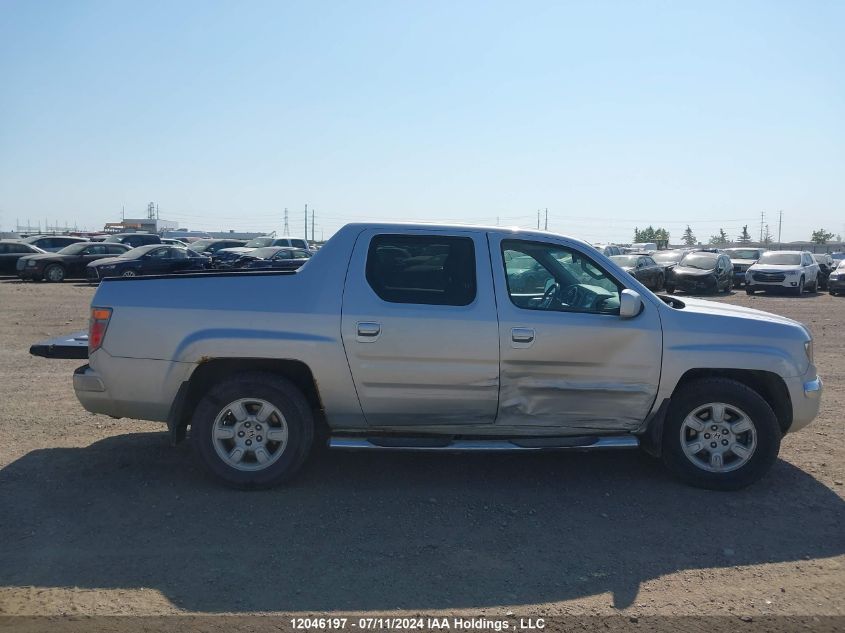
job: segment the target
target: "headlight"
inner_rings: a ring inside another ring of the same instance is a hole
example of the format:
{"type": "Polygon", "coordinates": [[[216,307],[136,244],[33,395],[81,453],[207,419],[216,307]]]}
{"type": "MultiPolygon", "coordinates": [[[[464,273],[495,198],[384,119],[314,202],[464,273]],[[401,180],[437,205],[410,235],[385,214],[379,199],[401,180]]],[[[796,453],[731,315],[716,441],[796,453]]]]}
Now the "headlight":
{"type": "Polygon", "coordinates": [[[805,351],[810,362],[812,363],[814,354],[813,345],[813,339],[804,342],[805,351]]]}
{"type": "Polygon", "coordinates": [[[829,279],[831,280],[835,280],[839,279],[839,275],[836,273],[832,273],[829,275],[829,279]]]}
{"type": "Polygon", "coordinates": [[[28,260],[26,264],[27,267],[35,267],[36,265],[36,261],[30,260],[28,260]]]}

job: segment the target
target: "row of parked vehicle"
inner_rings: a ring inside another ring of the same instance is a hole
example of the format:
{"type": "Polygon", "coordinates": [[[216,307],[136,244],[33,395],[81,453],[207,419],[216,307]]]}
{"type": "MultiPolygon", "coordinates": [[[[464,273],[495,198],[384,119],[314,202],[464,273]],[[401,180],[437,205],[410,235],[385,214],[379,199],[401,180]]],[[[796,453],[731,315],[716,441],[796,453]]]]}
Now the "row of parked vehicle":
{"type": "Polygon", "coordinates": [[[698,294],[713,294],[744,286],[748,294],[771,290],[786,290],[801,296],[805,290],[813,292],[830,288],[831,295],[842,292],[845,286],[845,267],[841,267],[844,258],[835,259],[831,254],[813,254],[806,251],[773,251],[757,248],[740,248],[714,249],[685,249],[610,255],[613,260],[653,291],[665,290],[670,295],[677,290],[698,294]],[[835,280],[835,287],[829,284],[835,280]]]}
{"type": "Polygon", "coordinates": [[[15,274],[23,280],[60,282],[66,279],[85,278],[94,282],[106,277],[130,277],[202,271],[208,269],[234,269],[295,270],[308,261],[312,253],[305,240],[297,238],[258,237],[252,240],[216,239],[197,240],[189,244],[173,239],[163,239],[156,235],[144,233],[129,233],[107,236],[100,240],[69,236],[34,236],[20,240],[0,240],[0,273],[15,274]]]}

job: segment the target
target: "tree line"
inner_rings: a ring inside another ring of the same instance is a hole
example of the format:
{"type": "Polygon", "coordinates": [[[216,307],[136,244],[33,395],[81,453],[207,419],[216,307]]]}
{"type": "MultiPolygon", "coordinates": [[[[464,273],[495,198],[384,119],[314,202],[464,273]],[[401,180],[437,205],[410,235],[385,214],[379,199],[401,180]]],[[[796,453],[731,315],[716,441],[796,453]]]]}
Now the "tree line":
{"type": "MultiPolygon", "coordinates": [[[[659,245],[668,245],[670,234],[665,228],[649,226],[641,230],[635,227],[633,243],[639,243],[653,242],[659,245]]],[[[836,235],[824,229],[812,231],[811,242],[818,244],[825,244],[835,237],[838,242],[842,241],[841,235],[836,235]]],[[[720,228],[718,233],[709,237],[708,244],[713,246],[728,245],[731,241],[724,229],[720,228]]],[[[688,246],[696,246],[699,242],[688,224],[681,238],[683,243],[688,246]]],[[[744,225],[741,232],[734,241],[739,244],[748,244],[754,241],[748,229],[748,225],[744,225]]],[[[764,228],[762,245],[771,245],[774,241],[774,237],[771,232],[769,225],[765,223],[764,228]]]]}

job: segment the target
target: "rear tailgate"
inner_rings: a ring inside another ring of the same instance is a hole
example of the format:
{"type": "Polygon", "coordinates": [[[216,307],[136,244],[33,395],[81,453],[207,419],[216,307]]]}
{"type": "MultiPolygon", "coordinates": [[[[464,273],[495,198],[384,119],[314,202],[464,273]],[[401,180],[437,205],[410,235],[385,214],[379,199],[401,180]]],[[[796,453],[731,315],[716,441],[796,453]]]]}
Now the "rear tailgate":
{"type": "Polygon", "coordinates": [[[88,335],[87,331],[72,333],[45,340],[35,344],[30,347],[30,354],[47,358],[70,359],[88,359],[88,335]]]}

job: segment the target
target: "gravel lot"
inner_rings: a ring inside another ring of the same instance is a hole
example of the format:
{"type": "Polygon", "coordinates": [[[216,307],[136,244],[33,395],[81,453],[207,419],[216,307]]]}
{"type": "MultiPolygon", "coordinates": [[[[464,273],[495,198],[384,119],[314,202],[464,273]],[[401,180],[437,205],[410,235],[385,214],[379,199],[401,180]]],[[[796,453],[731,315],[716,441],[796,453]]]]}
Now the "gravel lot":
{"type": "Polygon", "coordinates": [[[161,424],[115,419],[85,413],[72,394],[71,373],[79,361],[51,361],[27,355],[30,343],[87,326],[87,307],[94,289],[82,283],[30,284],[0,279],[0,403],[0,528],[5,546],[0,551],[0,614],[129,614],[389,611],[433,613],[608,614],[643,617],[654,615],[845,615],[845,430],[841,414],[845,405],[845,300],[820,293],[799,298],[735,294],[717,300],[771,311],[806,322],[814,332],[817,364],[826,386],[820,418],[805,430],[785,438],[779,462],[763,482],[739,493],[717,493],[687,488],[670,479],[658,463],[640,453],[497,455],[323,454],[311,460],[302,476],[288,487],[260,493],[229,491],[210,481],[193,461],[188,443],[172,448],[161,424]]]}

